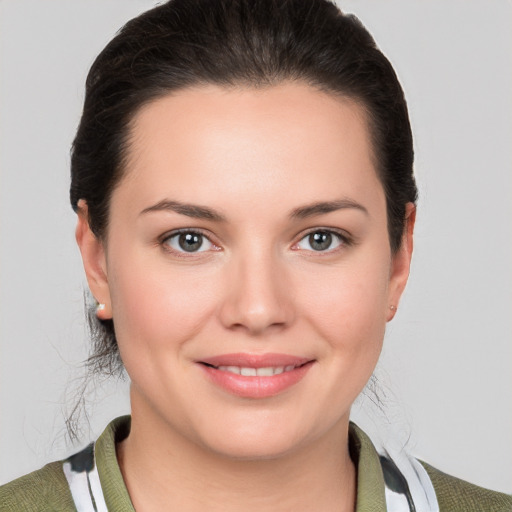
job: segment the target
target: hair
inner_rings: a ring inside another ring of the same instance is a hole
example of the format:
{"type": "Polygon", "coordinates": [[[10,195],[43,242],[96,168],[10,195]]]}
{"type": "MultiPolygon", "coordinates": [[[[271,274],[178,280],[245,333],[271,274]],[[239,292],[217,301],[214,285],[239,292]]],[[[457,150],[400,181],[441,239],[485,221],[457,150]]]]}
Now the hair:
{"type": "MultiPolygon", "coordinates": [[[[372,37],[356,17],[342,13],[330,0],[171,0],[129,21],[96,58],[87,77],[83,114],[72,146],[70,199],[73,210],[78,211],[78,201],[83,198],[87,202],[89,226],[97,238],[105,239],[108,226],[110,197],[123,175],[130,138],[131,122],[141,107],[161,97],[188,87],[214,84],[226,87],[267,87],[290,81],[305,83],[328,93],[354,100],[363,107],[366,113],[373,149],[376,171],[385,192],[390,246],[393,254],[400,248],[405,225],[406,203],[417,201],[417,190],[413,174],[413,141],[404,94],[391,64],[377,47],[372,37]]],[[[87,363],[94,369],[114,373],[122,369],[113,321],[98,321],[94,316],[90,319],[93,338],[93,352],[87,363]]]]}

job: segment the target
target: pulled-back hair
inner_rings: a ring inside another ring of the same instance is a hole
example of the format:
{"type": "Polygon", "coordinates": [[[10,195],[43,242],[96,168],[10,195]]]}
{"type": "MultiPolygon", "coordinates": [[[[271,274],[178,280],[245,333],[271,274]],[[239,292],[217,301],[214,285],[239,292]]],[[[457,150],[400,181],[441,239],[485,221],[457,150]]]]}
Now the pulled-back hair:
{"type": "MultiPolygon", "coordinates": [[[[99,239],[105,238],[108,225],[110,199],[113,189],[123,176],[130,132],[130,123],[142,106],[173,91],[204,84],[226,86],[267,87],[287,81],[299,81],[333,94],[355,100],[366,112],[372,142],[376,171],[386,195],[388,229],[391,251],[396,252],[400,247],[405,224],[405,209],[408,202],[416,202],[417,191],[413,175],[413,144],[407,108],[402,89],[390,63],[377,47],[372,37],[355,16],[342,13],[335,4],[327,0],[171,0],[128,22],[97,57],[88,75],[83,113],[72,149],[70,199],[75,212],[80,198],[87,202],[90,228],[99,239]]],[[[95,339],[90,364],[110,372],[121,368],[113,321],[98,322],[93,314],[91,320],[95,339]]]]}

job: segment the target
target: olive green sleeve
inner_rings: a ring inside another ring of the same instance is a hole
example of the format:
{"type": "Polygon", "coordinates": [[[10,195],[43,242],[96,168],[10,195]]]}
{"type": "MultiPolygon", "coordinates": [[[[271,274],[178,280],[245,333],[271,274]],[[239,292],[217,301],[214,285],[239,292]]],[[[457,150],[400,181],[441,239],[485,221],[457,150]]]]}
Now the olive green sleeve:
{"type": "Polygon", "coordinates": [[[34,472],[17,479],[0,487],[0,512],[77,512],[62,468],[62,462],[53,462],[34,472]]]}
{"type": "Polygon", "coordinates": [[[422,463],[430,477],[435,490],[439,504],[440,512],[512,512],[512,496],[498,492],[492,491],[464,481],[444,473],[423,462],[422,463]]]}

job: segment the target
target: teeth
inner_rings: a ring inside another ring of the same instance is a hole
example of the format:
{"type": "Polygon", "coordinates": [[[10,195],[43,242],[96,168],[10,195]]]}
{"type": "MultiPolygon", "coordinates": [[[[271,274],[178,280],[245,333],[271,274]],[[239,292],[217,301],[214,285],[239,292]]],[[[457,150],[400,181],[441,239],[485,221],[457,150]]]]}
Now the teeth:
{"type": "Polygon", "coordinates": [[[259,376],[273,376],[274,374],[274,369],[271,367],[266,367],[264,368],[260,368],[256,369],[256,375],[259,376]]]}
{"type": "Polygon", "coordinates": [[[287,365],[289,366],[254,368],[247,367],[227,366],[219,366],[218,370],[224,371],[244,376],[262,376],[266,377],[281,374],[281,373],[291,371],[295,369],[295,365],[287,365]]]}

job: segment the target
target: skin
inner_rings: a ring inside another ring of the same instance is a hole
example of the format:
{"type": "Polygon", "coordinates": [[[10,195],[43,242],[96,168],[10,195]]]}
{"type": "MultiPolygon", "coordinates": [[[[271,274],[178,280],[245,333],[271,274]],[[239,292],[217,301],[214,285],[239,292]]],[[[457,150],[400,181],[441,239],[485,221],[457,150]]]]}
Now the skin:
{"type": "Polygon", "coordinates": [[[138,511],[175,509],[186,510],[354,510],[356,477],[347,442],[350,407],[373,372],[381,350],[386,322],[392,319],[407,280],[411,257],[415,207],[407,205],[407,225],[401,249],[392,256],[388,237],[385,195],[377,175],[364,111],[358,104],[294,82],[263,89],[206,87],[185,89],[146,105],[134,119],[126,173],[112,195],[106,240],[97,240],[88,227],[86,202],[81,201],[76,235],[92,293],[106,308],[98,314],[103,318],[114,318],[120,351],[131,380],[132,429],[128,438],[118,446],[118,459],[132,499],[138,511]],[[315,361],[301,381],[275,396],[259,399],[237,397],[212,383],[196,362],[203,358],[234,352],[254,354],[283,353],[315,361]],[[207,207],[223,218],[197,218],[169,209],[146,210],[166,200],[207,207]],[[178,229],[201,231],[206,237],[200,252],[180,253],[177,238],[168,238],[178,229]],[[329,229],[334,233],[328,250],[313,250],[308,234],[329,229]],[[341,201],[343,207],[329,212],[314,210],[303,216],[291,215],[315,203],[341,201]]]}

